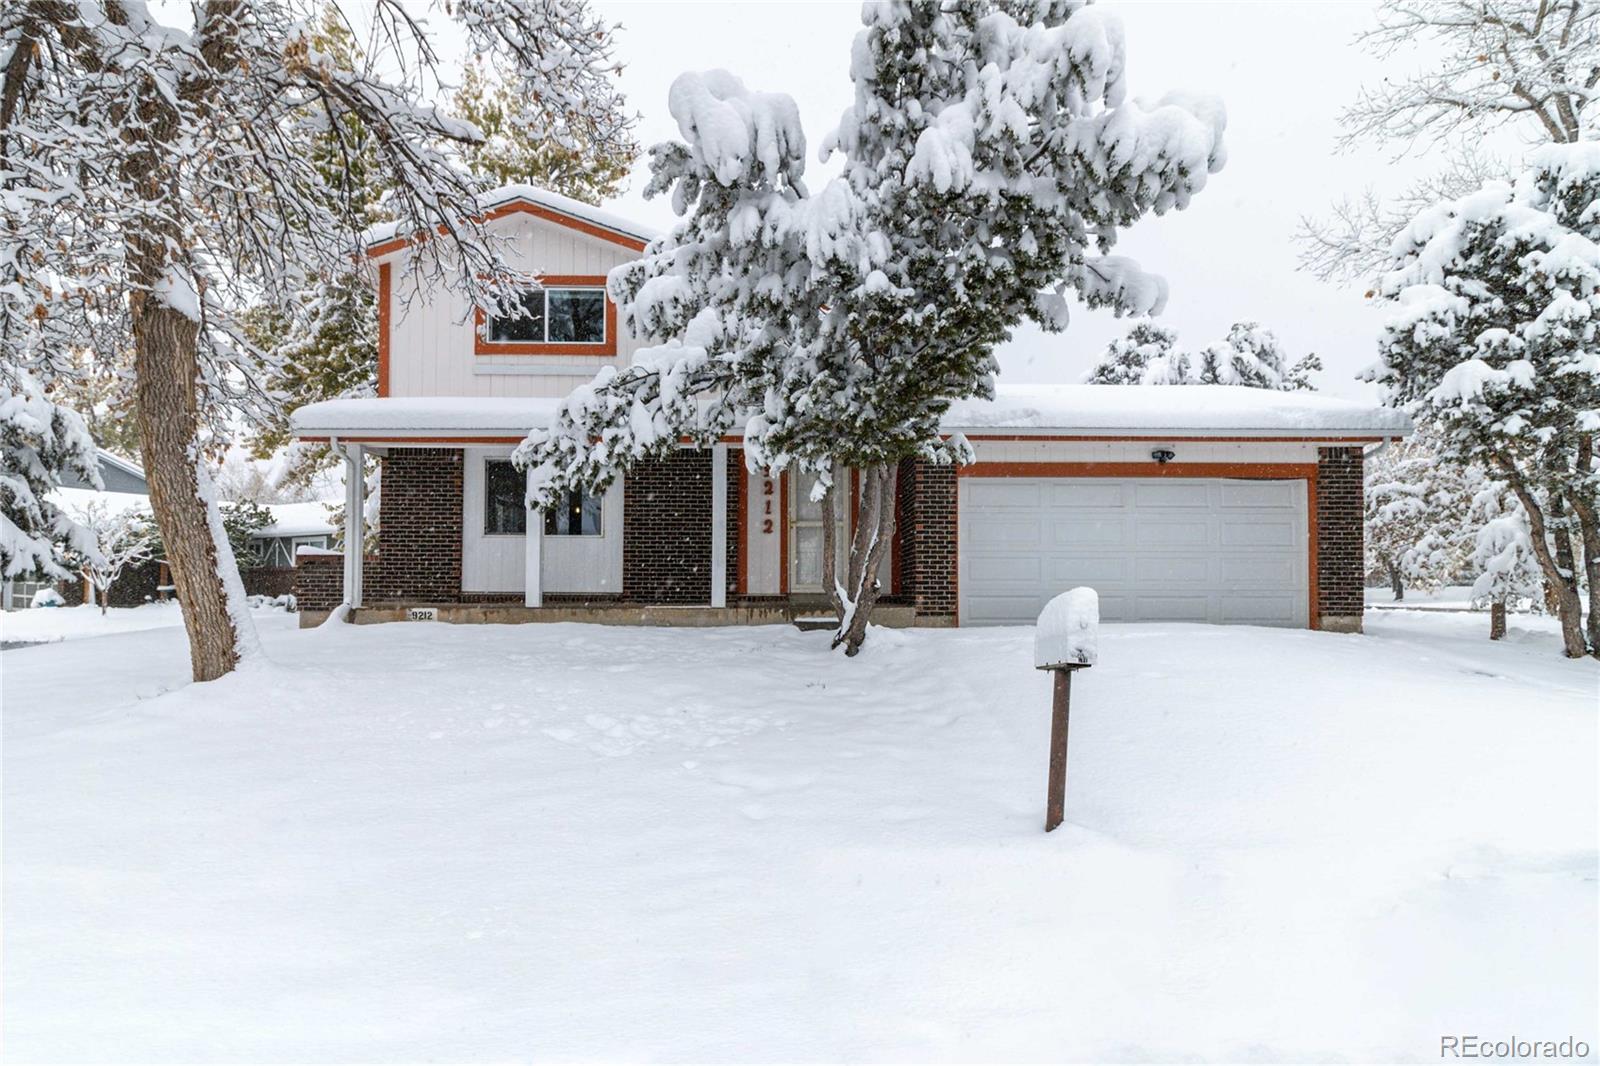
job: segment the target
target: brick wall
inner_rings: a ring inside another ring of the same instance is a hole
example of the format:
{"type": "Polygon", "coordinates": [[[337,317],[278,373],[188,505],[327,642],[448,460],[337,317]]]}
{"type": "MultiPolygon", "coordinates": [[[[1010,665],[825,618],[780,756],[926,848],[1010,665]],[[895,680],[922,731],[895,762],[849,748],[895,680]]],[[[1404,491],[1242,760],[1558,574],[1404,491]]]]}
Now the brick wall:
{"type": "Polygon", "coordinates": [[[898,560],[900,580],[900,599],[913,605],[919,618],[954,620],[957,608],[957,514],[956,475],[953,466],[932,464],[918,459],[901,462],[897,487],[900,509],[898,560]]]}
{"type": "Polygon", "coordinates": [[[397,448],[381,459],[382,471],[377,560],[365,570],[363,597],[366,604],[393,603],[417,604],[458,602],[461,598],[461,561],[463,530],[463,452],[456,448],[397,448]]]}
{"type": "Polygon", "coordinates": [[[1319,628],[1332,631],[1359,632],[1362,624],[1364,586],[1363,501],[1363,454],[1361,448],[1320,448],[1316,486],[1317,543],[1317,567],[1316,612],[1319,628]]]}
{"type": "MultiPolygon", "coordinates": [[[[682,450],[669,457],[637,463],[624,478],[623,599],[633,602],[652,604],[707,604],[710,600],[712,456],[710,450],[682,450]]],[[[740,547],[738,540],[742,454],[731,449],[729,455],[726,589],[733,595],[740,547]]]]}
{"type": "Polygon", "coordinates": [[[296,569],[292,567],[253,567],[241,571],[245,590],[248,595],[279,596],[293,592],[296,569]]]}
{"type": "Polygon", "coordinates": [[[298,557],[294,573],[293,589],[298,609],[303,612],[326,612],[336,607],[343,601],[343,557],[339,555],[303,555],[298,557]]]}

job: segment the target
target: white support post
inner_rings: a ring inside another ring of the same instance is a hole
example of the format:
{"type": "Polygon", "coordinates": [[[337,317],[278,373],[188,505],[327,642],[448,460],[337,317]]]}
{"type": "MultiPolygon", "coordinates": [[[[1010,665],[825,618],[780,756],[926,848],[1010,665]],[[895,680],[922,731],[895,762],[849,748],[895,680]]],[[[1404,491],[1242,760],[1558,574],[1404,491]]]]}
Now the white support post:
{"type": "Polygon", "coordinates": [[[727,604],[726,592],[727,580],[727,525],[728,447],[722,443],[715,443],[712,449],[712,473],[711,584],[711,608],[725,608],[727,604]]]}
{"type": "Polygon", "coordinates": [[[364,517],[365,495],[364,472],[364,448],[360,445],[348,445],[346,449],[346,484],[344,538],[345,551],[344,562],[344,602],[351,608],[361,608],[363,601],[364,553],[365,526],[364,517]]]}
{"type": "Polygon", "coordinates": [[[525,538],[525,590],[524,603],[526,607],[542,607],[542,543],[544,522],[542,510],[531,504],[533,485],[533,466],[528,467],[525,485],[526,525],[525,538]]]}

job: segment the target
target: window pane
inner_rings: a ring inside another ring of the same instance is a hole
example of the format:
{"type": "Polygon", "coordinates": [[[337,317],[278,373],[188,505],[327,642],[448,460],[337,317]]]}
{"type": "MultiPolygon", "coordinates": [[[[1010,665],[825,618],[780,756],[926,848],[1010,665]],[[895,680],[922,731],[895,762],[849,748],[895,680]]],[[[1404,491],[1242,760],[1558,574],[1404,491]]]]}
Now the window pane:
{"type": "Polygon", "coordinates": [[[602,519],[602,509],[603,497],[574,492],[568,494],[562,504],[545,510],[545,534],[551,536],[603,536],[602,519]]]}
{"type": "Polygon", "coordinates": [[[520,301],[525,315],[518,317],[490,316],[488,340],[498,342],[542,342],[545,338],[545,309],[544,292],[539,289],[522,294],[520,301]]]}
{"type": "Polygon", "coordinates": [[[605,339],[605,295],[602,289],[549,289],[548,295],[549,337],[550,342],[583,343],[603,343],[605,339]]]}
{"type": "Polygon", "coordinates": [[[485,500],[484,533],[491,535],[511,535],[526,534],[526,512],[525,507],[526,477],[507,460],[487,460],[485,468],[485,500]]]}

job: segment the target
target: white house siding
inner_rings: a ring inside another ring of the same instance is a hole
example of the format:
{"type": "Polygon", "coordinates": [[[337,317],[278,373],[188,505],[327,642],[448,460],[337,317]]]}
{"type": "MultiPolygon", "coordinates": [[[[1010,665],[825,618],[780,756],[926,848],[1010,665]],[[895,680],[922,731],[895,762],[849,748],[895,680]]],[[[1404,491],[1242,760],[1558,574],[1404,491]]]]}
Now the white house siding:
{"type": "MultiPolygon", "coordinates": [[[[474,310],[459,293],[443,286],[418,294],[405,274],[405,251],[384,259],[392,268],[389,367],[389,395],[397,397],[457,396],[564,396],[576,386],[588,382],[603,364],[627,365],[637,344],[620,326],[616,357],[576,356],[481,356],[474,353],[474,310]]],[[[513,214],[490,222],[490,229],[513,239],[506,256],[516,268],[547,274],[604,276],[614,267],[638,257],[632,250],[527,214],[513,214]]]]}

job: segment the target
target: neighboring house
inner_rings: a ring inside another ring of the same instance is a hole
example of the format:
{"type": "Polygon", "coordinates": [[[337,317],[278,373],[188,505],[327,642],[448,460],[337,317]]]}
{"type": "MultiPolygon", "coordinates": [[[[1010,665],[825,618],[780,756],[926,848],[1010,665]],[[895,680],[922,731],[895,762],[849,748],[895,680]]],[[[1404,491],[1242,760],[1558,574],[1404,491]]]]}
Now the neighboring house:
{"type": "MultiPolygon", "coordinates": [[[[95,499],[101,499],[110,509],[119,510],[125,505],[147,503],[148,485],[145,475],[140,467],[101,448],[97,449],[98,469],[104,490],[98,490],[71,471],[64,471],[58,491],[58,501],[69,508],[80,507],[95,499]]],[[[89,602],[81,588],[82,581],[66,585],[36,576],[0,582],[0,609],[9,610],[29,607],[35,593],[46,587],[59,587],[68,597],[68,602],[89,602]]]]}
{"type": "Polygon", "coordinates": [[[338,531],[329,518],[329,504],[320,501],[266,505],[274,520],[253,533],[249,539],[261,566],[267,568],[289,568],[295,565],[296,549],[303,545],[326,550],[333,547],[338,531]]]}
{"type": "Polygon", "coordinates": [[[241,571],[247,593],[271,596],[293,593],[296,575],[295,566],[299,548],[326,550],[333,546],[338,531],[329,518],[328,504],[317,501],[266,505],[273,517],[272,522],[254,532],[248,540],[257,557],[257,564],[241,571]]]}
{"type": "MultiPolygon", "coordinates": [[[[618,334],[616,310],[603,289],[608,270],[635,257],[652,235],[646,229],[540,189],[517,185],[492,194],[484,205],[491,229],[510,238],[515,265],[543,275],[544,290],[529,291],[533,320],[494,321],[442,288],[402,301],[394,285],[409,253],[407,235],[380,233],[369,250],[379,269],[379,396],[307,405],[292,416],[297,437],[341,448],[351,465],[374,453],[383,465],[377,552],[301,556],[297,586],[305,625],[349,601],[357,621],[425,617],[462,621],[569,619],[667,624],[779,621],[823,605],[820,517],[805,476],[747,473],[739,438],[638,465],[600,496],[576,496],[542,515],[525,510],[525,478],[508,459],[525,432],[551,418],[558,399],[606,365],[626,365],[637,342],[618,334]]],[[[971,440],[978,462],[960,470],[907,460],[900,469],[896,543],[882,575],[888,589],[877,616],[886,623],[933,625],[1031,623],[1048,597],[1075,584],[1093,585],[1109,621],[1195,621],[1359,630],[1362,616],[1362,451],[1410,430],[1398,412],[1323,396],[1222,387],[1062,386],[1001,387],[998,400],[957,403],[944,427],[971,440]]],[[[345,543],[361,545],[362,479],[349,476],[345,543]]]]}

